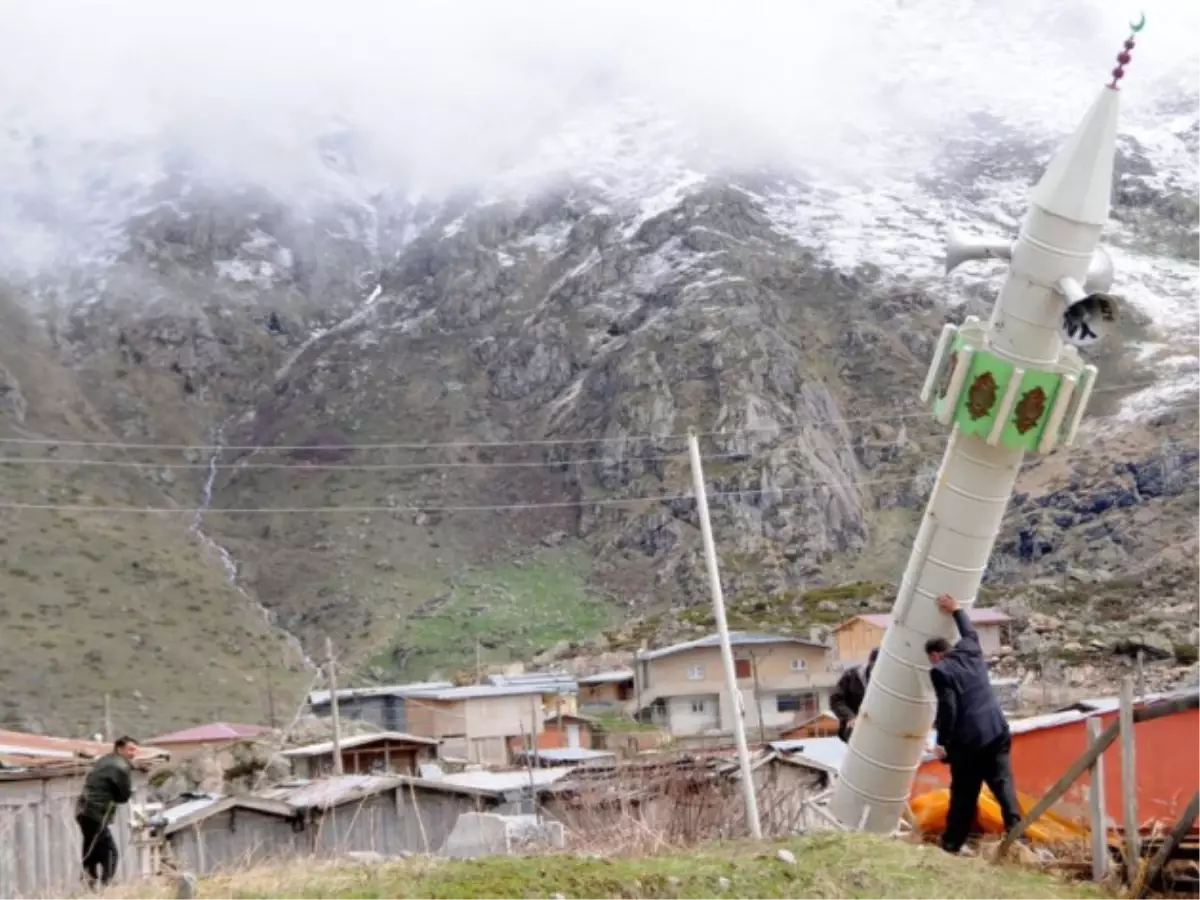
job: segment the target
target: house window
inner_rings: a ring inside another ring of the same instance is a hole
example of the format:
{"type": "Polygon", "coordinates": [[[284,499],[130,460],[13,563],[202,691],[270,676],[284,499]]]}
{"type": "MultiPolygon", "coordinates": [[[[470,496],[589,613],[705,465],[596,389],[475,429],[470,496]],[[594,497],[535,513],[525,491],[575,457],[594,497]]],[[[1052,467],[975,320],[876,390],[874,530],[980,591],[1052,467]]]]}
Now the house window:
{"type": "Polygon", "coordinates": [[[707,704],[705,700],[701,698],[691,700],[691,712],[694,714],[704,714],[707,709],[707,704]]]}
{"type": "Polygon", "coordinates": [[[735,659],[735,674],[738,679],[750,678],[752,674],[751,669],[751,661],[748,659],[735,659]]]}
{"type": "Polygon", "coordinates": [[[817,695],[811,692],[792,694],[776,694],[777,711],[781,713],[798,713],[805,717],[815,716],[819,710],[819,703],[817,695]]]}
{"type": "Polygon", "coordinates": [[[790,667],[792,672],[804,672],[807,668],[807,661],[802,658],[796,658],[791,660],[790,667]]]}
{"type": "Polygon", "coordinates": [[[703,680],[704,676],[704,667],[701,665],[695,665],[688,668],[686,676],[688,680],[703,680]]]}

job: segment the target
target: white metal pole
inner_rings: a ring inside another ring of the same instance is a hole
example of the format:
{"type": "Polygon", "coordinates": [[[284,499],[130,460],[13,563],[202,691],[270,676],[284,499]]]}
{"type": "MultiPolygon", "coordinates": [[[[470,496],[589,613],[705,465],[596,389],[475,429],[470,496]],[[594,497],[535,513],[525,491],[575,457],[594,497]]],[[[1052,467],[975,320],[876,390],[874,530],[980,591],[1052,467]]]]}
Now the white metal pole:
{"type": "MultiPolygon", "coordinates": [[[[1104,781],[1105,777],[1103,754],[1100,754],[1091,769],[1089,797],[1090,802],[1092,867],[1094,881],[1102,882],[1108,877],[1107,818],[1107,810],[1104,781]]],[[[1087,718],[1088,747],[1094,744],[1099,737],[1103,725],[1098,717],[1087,718]]]]}
{"type": "Polygon", "coordinates": [[[1131,886],[1135,881],[1140,863],[1140,841],[1138,816],[1134,708],[1134,679],[1126,675],[1122,680],[1121,687],[1119,713],[1121,752],[1121,773],[1124,847],[1127,881],[1131,886]]]}
{"type": "Polygon", "coordinates": [[[733,712],[733,727],[739,759],[743,791],[749,830],[753,839],[761,839],[762,835],[754,783],[745,733],[745,712],[737,685],[736,672],[730,640],[714,542],[712,533],[698,441],[694,431],[689,429],[688,440],[693,483],[716,624],[718,630],[725,680],[733,712]]]}

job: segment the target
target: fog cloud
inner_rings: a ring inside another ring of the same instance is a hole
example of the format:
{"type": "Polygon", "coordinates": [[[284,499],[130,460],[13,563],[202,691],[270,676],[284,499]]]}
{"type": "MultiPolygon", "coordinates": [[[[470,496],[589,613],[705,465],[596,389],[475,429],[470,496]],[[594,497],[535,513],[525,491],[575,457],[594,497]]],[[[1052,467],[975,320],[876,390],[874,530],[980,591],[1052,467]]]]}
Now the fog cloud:
{"type": "MultiPolygon", "coordinates": [[[[0,135],[0,174],[9,179],[36,167],[29,150],[32,134],[60,147],[94,142],[184,148],[211,173],[276,185],[308,179],[315,164],[312,137],[339,122],[356,135],[361,164],[381,183],[438,191],[486,181],[504,167],[552,146],[573,116],[601,112],[617,96],[645,97],[695,135],[698,146],[738,163],[861,166],[906,164],[947,129],[962,127],[964,110],[987,109],[1018,123],[1056,130],[1070,128],[1108,72],[1138,8],[1103,0],[1078,0],[1066,8],[1056,0],[842,0],[822,6],[814,3],[611,0],[404,0],[370,3],[352,0],[6,0],[0,40],[0,103],[9,136],[0,135]]],[[[1199,15],[1194,0],[1146,0],[1147,26],[1127,78],[1130,113],[1148,115],[1153,101],[1194,79],[1199,15]]]]}

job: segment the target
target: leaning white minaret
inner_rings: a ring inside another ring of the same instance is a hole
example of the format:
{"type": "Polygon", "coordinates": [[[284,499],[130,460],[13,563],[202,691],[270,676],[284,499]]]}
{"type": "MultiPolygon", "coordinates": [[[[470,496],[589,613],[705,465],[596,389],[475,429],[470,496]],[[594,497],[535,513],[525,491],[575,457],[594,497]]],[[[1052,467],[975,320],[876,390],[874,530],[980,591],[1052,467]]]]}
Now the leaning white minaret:
{"type": "Polygon", "coordinates": [[[935,703],[923,644],[932,636],[958,639],[952,620],[938,612],[934,599],[943,592],[956,597],[965,609],[973,605],[1026,451],[1045,453],[1073,442],[1097,374],[1064,339],[1066,323],[1113,316],[1111,299],[1093,292],[1107,290],[1112,266],[1097,245],[1109,214],[1119,102],[1118,84],[1135,43],[1131,35],[1108,84],[1031,193],[1030,206],[1014,245],[948,245],[947,270],[968,258],[1009,258],[1011,266],[988,323],[969,316],[961,326],[945,325],[921,394],[941,424],[952,427],[949,442],[917,536],[831,804],[831,812],[844,826],[878,832],[892,832],[901,817],[934,720],[935,703]]]}

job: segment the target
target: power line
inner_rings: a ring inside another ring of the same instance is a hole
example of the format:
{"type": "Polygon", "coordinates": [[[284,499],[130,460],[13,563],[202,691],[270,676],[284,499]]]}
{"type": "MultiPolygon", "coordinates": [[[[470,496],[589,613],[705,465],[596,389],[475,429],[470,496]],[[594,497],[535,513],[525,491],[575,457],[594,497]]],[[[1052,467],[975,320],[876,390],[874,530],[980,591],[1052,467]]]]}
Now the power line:
{"type": "MultiPolygon", "coordinates": [[[[645,433],[613,437],[587,438],[557,438],[491,441],[463,441],[416,443],[387,443],[272,445],[178,444],[143,442],[65,440],[46,438],[0,438],[0,444],[14,444],[32,446],[63,446],[133,449],[239,451],[383,450],[388,449],[416,451],[479,448],[596,445],[641,441],[650,442],[685,442],[688,435],[681,433],[656,434],[645,433]]],[[[890,414],[886,416],[868,416],[822,419],[799,424],[754,428],[737,428],[696,433],[698,437],[729,437],[754,434],[779,434],[804,430],[826,425],[922,418],[931,415],[927,407],[918,412],[890,414]]],[[[1158,380],[1097,388],[1092,393],[1097,394],[1161,386],[1158,380]]]]}
{"type": "MultiPolygon", "coordinates": [[[[687,452],[682,450],[674,454],[649,456],[593,457],[553,460],[505,462],[457,461],[438,461],[414,463],[342,464],[276,463],[261,463],[245,461],[224,464],[210,463],[165,463],[142,461],[64,458],[56,457],[0,457],[0,465],[90,466],[167,469],[231,470],[254,469],[312,471],[351,471],[432,470],[447,468],[552,468],[595,464],[679,461],[687,452]]],[[[854,449],[869,447],[892,447],[902,443],[919,444],[923,441],[944,440],[943,435],[929,435],[918,437],[908,437],[902,442],[896,440],[854,441],[854,449]]],[[[750,454],[743,452],[704,454],[703,460],[735,460],[746,462],[761,458],[761,454],[750,454]]]]}
{"type": "MultiPolygon", "coordinates": [[[[419,513],[499,512],[592,507],[613,507],[695,500],[695,494],[683,493],[617,498],[599,498],[562,501],[440,506],[427,505],[341,506],[307,507],[209,507],[203,510],[204,514],[262,514],[387,513],[406,512],[419,513]]],[[[799,481],[793,487],[768,490],[750,488],[707,493],[709,498],[719,498],[794,494],[813,487],[854,487],[867,484],[912,482],[921,476],[915,474],[846,480],[806,479],[799,481]]],[[[127,507],[54,504],[35,504],[0,502],[0,509],[18,511],[53,511],[69,513],[141,514],[197,514],[193,507],[127,507]]]]}
{"type": "MultiPolygon", "coordinates": [[[[437,506],[423,505],[294,507],[206,508],[203,513],[251,514],[360,513],[415,512],[438,513],[473,512],[495,512],[546,509],[558,509],[595,506],[617,506],[650,503],[695,500],[692,493],[641,496],[628,498],[609,498],[529,503],[437,506]]],[[[0,509],[32,511],[93,512],[118,514],[123,513],[180,513],[195,515],[196,509],[189,507],[113,507],[55,504],[29,504],[0,502],[0,509]]],[[[916,476],[892,476],[875,479],[864,479],[845,481],[812,480],[805,482],[805,486],[839,486],[852,487],[860,484],[911,481],[916,476]]],[[[776,491],[749,489],[708,493],[710,497],[726,497],[796,493],[800,486],[776,491]]]]}
{"type": "MultiPolygon", "coordinates": [[[[424,470],[446,468],[545,468],[586,465],[593,463],[617,462],[626,463],[680,460],[685,454],[683,450],[676,454],[641,457],[622,457],[612,460],[596,457],[550,461],[497,462],[455,461],[446,462],[358,464],[261,463],[243,462],[224,464],[196,463],[162,463],[141,461],[18,457],[0,457],[0,465],[100,466],[133,468],[225,470],[230,469],[254,469],[316,471],[361,471],[424,470]]],[[[722,453],[702,457],[708,460],[743,459],[746,453],[722,453]]],[[[322,446],[309,449],[327,449],[322,446]]],[[[887,445],[895,442],[879,442],[887,445]]]]}

